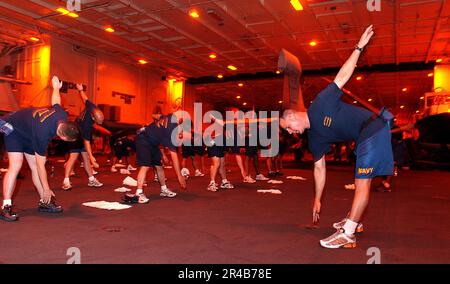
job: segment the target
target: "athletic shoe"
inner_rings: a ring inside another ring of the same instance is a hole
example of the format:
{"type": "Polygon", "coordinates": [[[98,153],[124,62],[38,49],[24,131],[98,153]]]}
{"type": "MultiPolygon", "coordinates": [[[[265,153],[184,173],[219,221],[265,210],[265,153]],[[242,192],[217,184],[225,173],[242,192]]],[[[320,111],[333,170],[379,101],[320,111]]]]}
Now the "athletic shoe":
{"type": "Polygon", "coordinates": [[[284,174],[282,172],[278,171],[274,173],[276,174],[274,175],[279,176],[283,176],[284,174]]]}
{"type": "Polygon", "coordinates": [[[198,177],[202,177],[206,175],[204,174],[200,171],[200,170],[196,170],[195,172],[195,176],[198,177]]]}
{"type": "Polygon", "coordinates": [[[222,182],[221,186],[220,184],[220,188],[225,189],[234,189],[234,185],[233,185],[228,181],[224,182],[222,182]]]}
{"type": "Polygon", "coordinates": [[[64,191],[68,191],[72,188],[72,184],[69,182],[70,183],[65,183],[63,182],[62,188],[64,191]]]}
{"type": "Polygon", "coordinates": [[[244,183],[248,183],[253,184],[251,183],[256,183],[256,179],[255,181],[251,176],[246,176],[243,181],[244,183]]]}
{"type": "Polygon", "coordinates": [[[208,191],[217,192],[218,190],[218,184],[213,181],[211,181],[207,188],[208,191]]]}
{"type": "Polygon", "coordinates": [[[146,197],[144,193],[138,194],[126,193],[124,196],[123,200],[125,203],[132,204],[145,204],[149,203],[149,199],[146,197]]]}
{"type": "Polygon", "coordinates": [[[268,176],[271,177],[276,177],[277,175],[275,174],[277,173],[272,171],[268,173],[268,176]]]}
{"type": "Polygon", "coordinates": [[[131,175],[131,172],[129,170],[125,169],[121,169],[120,172],[120,174],[127,175],[131,175]]]}
{"type": "Polygon", "coordinates": [[[257,174],[259,175],[256,175],[255,179],[258,181],[266,181],[270,179],[266,177],[262,174],[257,174]]]}
{"type": "Polygon", "coordinates": [[[391,192],[390,184],[388,187],[385,182],[381,182],[380,185],[375,188],[375,191],[378,192],[391,192]]]}
{"type": "Polygon", "coordinates": [[[13,222],[18,220],[19,218],[18,214],[14,213],[12,210],[12,206],[8,205],[7,205],[3,207],[0,212],[0,219],[1,219],[8,222],[13,222]]]}
{"type": "Polygon", "coordinates": [[[93,169],[92,170],[94,176],[99,174],[98,173],[98,172],[93,169]]]}
{"type": "Polygon", "coordinates": [[[38,207],[39,212],[48,213],[59,213],[63,212],[63,208],[59,205],[56,205],[53,199],[49,204],[47,204],[41,201],[39,202],[38,207]]]}
{"type": "Polygon", "coordinates": [[[130,171],[135,171],[138,169],[133,167],[134,166],[128,165],[127,170],[130,171]]]}
{"type": "Polygon", "coordinates": [[[177,194],[168,189],[164,189],[166,190],[161,190],[160,196],[163,197],[167,197],[172,198],[176,196],[177,194]]]}
{"type": "Polygon", "coordinates": [[[320,245],[325,248],[335,249],[338,248],[355,248],[356,246],[356,237],[353,235],[347,235],[343,229],[341,229],[329,237],[320,241],[320,245]]]}
{"type": "Polygon", "coordinates": [[[96,179],[94,178],[93,180],[89,180],[88,185],[88,187],[94,187],[98,188],[103,186],[103,184],[96,179]]]}
{"type": "MultiPolygon", "coordinates": [[[[334,227],[337,231],[338,230],[342,229],[345,224],[347,220],[347,218],[345,218],[340,221],[336,223],[333,224],[333,229],[334,227]]],[[[362,223],[358,223],[357,227],[355,231],[357,233],[362,233],[364,230],[363,224],[362,223]]]]}
{"type": "Polygon", "coordinates": [[[117,173],[118,171],[114,165],[112,168],[111,166],[111,172],[113,173],[117,173]]]}

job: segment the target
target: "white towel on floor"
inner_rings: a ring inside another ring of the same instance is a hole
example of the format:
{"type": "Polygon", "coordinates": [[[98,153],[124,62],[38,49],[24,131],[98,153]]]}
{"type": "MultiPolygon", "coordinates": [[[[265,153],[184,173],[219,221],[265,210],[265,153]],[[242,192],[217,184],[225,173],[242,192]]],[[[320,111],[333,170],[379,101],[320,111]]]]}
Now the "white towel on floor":
{"type": "Polygon", "coordinates": [[[131,190],[131,189],[124,187],[119,187],[121,188],[117,188],[113,191],[118,192],[123,192],[121,193],[126,192],[130,192],[131,190]]]}
{"type": "Polygon", "coordinates": [[[289,179],[296,180],[306,180],[306,178],[299,176],[288,176],[285,178],[289,179]]]}
{"type": "Polygon", "coordinates": [[[268,193],[277,194],[281,194],[283,193],[279,190],[275,189],[271,189],[267,190],[257,190],[257,192],[262,193],[268,193]]]}
{"type": "Polygon", "coordinates": [[[283,184],[284,182],[280,180],[270,180],[268,181],[267,182],[267,183],[276,184],[283,184]]]}
{"type": "Polygon", "coordinates": [[[137,186],[137,180],[136,180],[129,176],[127,176],[123,181],[123,185],[125,185],[135,187],[137,186]]]}
{"type": "Polygon", "coordinates": [[[90,207],[107,210],[121,210],[130,208],[133,206],[121,204],[117,202],[97,201],[94,202],[87,202],[82,204],[85,206],[90,207]]]}

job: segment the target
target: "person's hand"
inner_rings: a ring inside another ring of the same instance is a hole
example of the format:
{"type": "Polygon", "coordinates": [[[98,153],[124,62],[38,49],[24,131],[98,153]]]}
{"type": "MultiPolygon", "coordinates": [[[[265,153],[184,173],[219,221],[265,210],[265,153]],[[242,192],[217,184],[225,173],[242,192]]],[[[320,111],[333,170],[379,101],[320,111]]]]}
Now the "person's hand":
{"type": "Polygon", "coordinates": [[[373,25],[370,25],[365,31],[361,37],[359,42],[358,45],[359,48],[363,48],[367,45],[371,38],[374,34],[373,27],[373,25]]]}
{"type": "Polygon", "coordinates": [[[100,167],[98,163],[97,163],[95,158],[93,156],[91,159],[91,163],[94,168],[98,169],[100,167]]]}
{"type": "Polygon", "coordinates": [[[187,189],[187,185],[186,180],[183,176],[180,175],[179,180],[180,185],[182,190],[186,190],[187,189]]]}
{"type": "Polygon", "coordinates": [[[79,92],[84,91],[84,88],[82,84],[76,84],[76,87],[79,92]]]}
{"type": "Polygon", "coordinates": [[[45,204],[49,204],[51,201],[52,197],[55,197],[55,195],[53,191],[49,189],[50,190],[44,190],[42,198],[42,200],[45,204]]]}
{"type": "Polygon", "coordinates": [[[315,199],[314,201],[312,213],[313,217],[313,224],[317,224],[319,222],[320,218],[321,203],[320,200],[315,199]]]}
{"type": "Polygon", "coordinates": [[[61,89],[63,84],[62,81],[61,82],[57,76],[53,76],[52,81],[52,85],[53,89],[58,90],[60,90],[61,89]]]}
{"type": "Polygon", "coordinates": [[[170,164],[170,162],[167,156],[164,155],[162,156],[163,164],[166,165],[170,164]]]}

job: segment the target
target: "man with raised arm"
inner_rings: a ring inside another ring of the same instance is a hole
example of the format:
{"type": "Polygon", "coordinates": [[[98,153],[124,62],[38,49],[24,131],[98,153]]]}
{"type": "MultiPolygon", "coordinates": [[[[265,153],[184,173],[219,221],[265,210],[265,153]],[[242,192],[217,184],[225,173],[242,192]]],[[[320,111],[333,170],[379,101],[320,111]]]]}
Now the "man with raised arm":
{"type": "Polygon", "coordinates": [[[374,34],[373,27],[369,26],[364,32],[352,53],[340,70],[332,83],[319,93],[306,112],[291,110],[285,110],[279,125],[291,133],[302,133],[308,128],[309,146],[314,158],[315,198],[313,208],[313,222],[318,223],[322,197],[325,185],[326,173],[325,155],[330,149],[331,143],[356,140],[357,146],[355,152],[357,156],[355,175],[355,183],[356,189],[351,210],[343,220],[332,225],[338,231],[327,238],[320,241],[321,246],[328,248],[351,248],[356,247],[355,233],[362,231],[361,219],[368,203],[371,182],[374,177],[392,174],[393,166],[392,152],[390,144],[391,139],[389,113],[383,111],[377,115],[365,109],[341,102],[342,88],[352,76],[362,51],[374,34]]]}
{"type": "Polygon", "coordinates": [[[61,99],[59,91],[63,84],[55,75],[52,80],[53,90],[51,100],[52,107],[36,108],[29,108],[18,111],[9,115],[5,120],[11,127],[13,132],[5,133],[5,146],[9,161],[9,166],[8,171],[3,181],[3,205],[0,214],[0,219],[7,221],[14,221],[18,220],[18,215],[12,211],[12,198],[14,191],[18,174],[22,166],[25,157],[31,170],[32,176],[32,180],[40,196],[38,207],[39,212],[58,213],[62,212],[62,207],[55,204],[53,197],[55,196],[49,185],[45,166],[47,147],[51,140],[56,136],[60,137],[63,141],[74,141],[78,136],[79,132],[75,124],[66,122],[68,115],[63,109],[61,105],[61,99]]]}
{"type": "Polygon", "coordinates": [[[93,155],[91,146],[92,134],[95,123],[99,125],[103,124],[104,118],[102,111],[98,109],[96,105],[89,100],[85,92],[82,84],[77,84],[76,87],[80,95],[82,100],[85,105],[85,109],[80,114],[76,120],[76,123],[80,132],[80,136],[75,142],[70,142],[69,147],[70,156],[65,165],[65,174],[62,187],[63,190],[69,190],[73,187],[70,181],[70,175],[73,170],[74,165],[80,153],[84,162],[84,168],[88,176],[88,186],[91,187],[98,188],[104,186],[94,177],[93,166],[97,168],[99,167],[94,156],[93,155]]]}

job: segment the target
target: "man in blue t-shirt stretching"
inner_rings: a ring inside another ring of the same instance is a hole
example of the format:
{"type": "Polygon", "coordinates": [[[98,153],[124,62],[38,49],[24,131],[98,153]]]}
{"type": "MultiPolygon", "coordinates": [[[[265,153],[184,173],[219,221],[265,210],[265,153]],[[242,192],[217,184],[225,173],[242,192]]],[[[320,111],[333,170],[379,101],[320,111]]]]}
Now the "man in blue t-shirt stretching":
{"type": "Polygon", "coordinates": [[[363,49],[374,34],[373,27],[369,26],[365,31],[350,57],[341,68],[333,82],[324,89],[314,100],[306,112],[290,110],[285,111],[279,125],[291,133],[302,133],[308,128],[309,146],[314,158],[315,198],[313,208],[313,222],[318,223],[321,206],[321,200],[325,184],[326,174],[325,154],[329,152],[331,143],[346,141],[356,141],[357,145],[355,152],[357,157],[355,173],[355,194],[351,210],[347,217],[333,225],[338,231],[329,237],[320,241],[321,246],[328,248],[352,248],[356,247],[355,233],[363,231],[361,218],[368,204],[371,181],[375,176],[391,175],[393,170],[393,163],[392,150],[390,144],[391,139],[389,113],[385,112],[376,115],[369,111],[352,105],[347,104],[341,101],[342,89],[354,72],[357,62],[363,49]]]}

